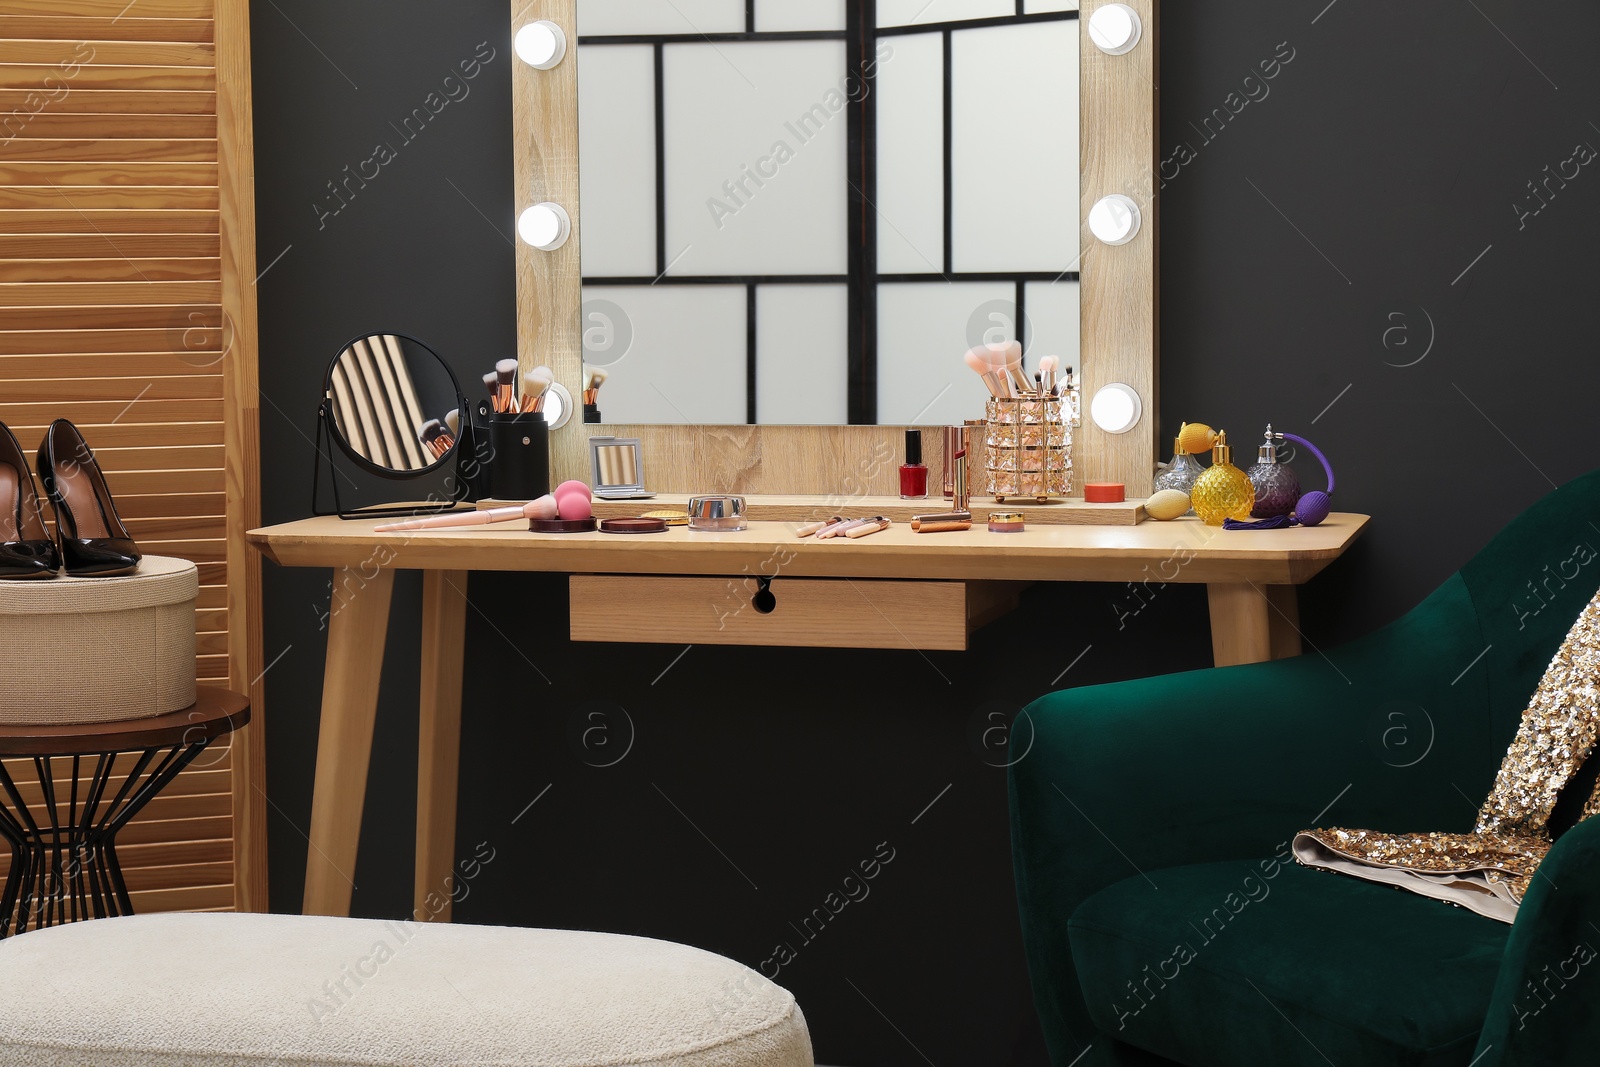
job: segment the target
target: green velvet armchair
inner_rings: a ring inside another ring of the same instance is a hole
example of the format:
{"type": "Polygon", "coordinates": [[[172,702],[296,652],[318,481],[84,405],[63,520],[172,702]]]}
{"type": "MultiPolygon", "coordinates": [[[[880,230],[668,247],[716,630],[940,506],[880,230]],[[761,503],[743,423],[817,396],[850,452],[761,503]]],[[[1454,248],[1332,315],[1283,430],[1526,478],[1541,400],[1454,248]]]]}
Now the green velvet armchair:
{"type": "Polygon", "coordinates": [[[1600,1063],[1600,817],[1560,835],[1511,926],[1411,893],[1295,865],[1288,844],[1298,829],[1334,825],[1399,831],[1468,831],[1544,668],[1600,582],[1600,471],[1574,481],[1530,508],[1409,614],[1366,637],[1321,654],[1058,692],[1032,704],[1033,746],[1010,771],[1013,848],[1022,922],[1037,1007],[1056,1066],[1188,1064],[1194,1067],[1368,1067],[1374,1065],[1493,1067],[1600,1063]]]}

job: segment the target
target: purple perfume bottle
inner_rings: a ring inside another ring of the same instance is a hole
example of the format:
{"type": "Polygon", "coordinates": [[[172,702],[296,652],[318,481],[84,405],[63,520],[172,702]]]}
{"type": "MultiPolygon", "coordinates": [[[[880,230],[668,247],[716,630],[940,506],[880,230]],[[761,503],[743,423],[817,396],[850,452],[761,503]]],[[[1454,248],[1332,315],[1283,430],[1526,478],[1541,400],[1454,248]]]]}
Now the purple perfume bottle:
{"type": "Polygon", "coordinates": [[[1258,519],[1290,515],[1302,495],[1299,479],[1289,466],[1279,462],[1276,443],[1282,435],[1274,433],[1270,424],[1266,428],[1264,443],[1260,446],[1258,462],[1246,472],[1255,488],[1256,500],[1251,516],[1258,519]]]}

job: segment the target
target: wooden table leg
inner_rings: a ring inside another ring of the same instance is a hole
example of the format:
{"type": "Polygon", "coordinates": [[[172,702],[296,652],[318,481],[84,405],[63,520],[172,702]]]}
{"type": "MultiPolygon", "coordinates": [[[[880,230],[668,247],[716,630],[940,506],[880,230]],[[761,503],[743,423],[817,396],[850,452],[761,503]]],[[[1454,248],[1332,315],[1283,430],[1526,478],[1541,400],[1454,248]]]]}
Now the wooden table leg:
{"type": "Polygon", "coordinates": [[[346,568],[336,572],[330,619],[303,906],[304,914],[344,916],[349,913],[394,578],[393,570],[346,568]]]}
{"type": "Polygon", "coordinates": [[[1298,655],[1301,651],[1296,586],[1256,585],[1247,583],[1210,583],[1208,589],[1214,660],[1216,667],[1259,662],[1298,655]]]}
{"type": "Polygon", "coordinates": [[[415,872],[413,917],[419,921],[451,921],[463,679],[464,633],[466,620],[468,573],[463,571],[426,571],[423,579],[422,656],[415,872]]]}
{"type": "Polygon", "coordinates": [[[1272,610],[1269,618],[1271,659],[1282,659],[1300,655],[1303,651],[1298,608],[1298,588],[1291,585],[1268,585],[1259,587],[1265,594],[1272,610]]]}

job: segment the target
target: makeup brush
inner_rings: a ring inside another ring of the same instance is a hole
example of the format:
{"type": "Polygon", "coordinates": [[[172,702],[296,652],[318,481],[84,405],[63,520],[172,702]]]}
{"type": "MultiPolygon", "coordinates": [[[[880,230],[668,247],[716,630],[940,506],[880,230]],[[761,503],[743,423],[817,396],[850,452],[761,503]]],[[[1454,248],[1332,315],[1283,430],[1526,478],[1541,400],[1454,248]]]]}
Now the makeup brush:
{"type": "Polygon", "coordinates": [[[970,350],[963,359],[969,367],[981,377],[992,396],[999,397],[1003,395],[999,381],[979,349],[970,350]]]}
{"type": "Polygon", "coordinates": [[[501,412],[498,375],[495,371],[484,375],[482,379],[490,397],[492,411],[501,412]]]}
{"type": "Polygon", "coordinates": [[[557,503],[553,496],[547,495],[525,505],[470,512],[447,514],[377,526],[373,532],[381,533],[444,529],[465,528],[528,519],[555,519],[558,515],[557,503]]]}
{"type": "Polygon", "coordinates": [[[498,409],[503,412],[511,412],[515,410],[515,389],[517,366],[517,361],[510,359],[500,361],[496,364],[497,394],[500,399],[500,405],[498,409]]]}
{"type": "Polygon", "coordinates": [[[587,372],[585,380],[585,387],[583,395],[583,403],[588,406],[597,404],[598,393],[600,388],[608,378],[608,372],[602,369],[596,369],[587,372]]]}
{"type": "Polygon", "coordinates": [[[435,458],[441,458],[446,450],[440,445],[440,439],[444,432],[440,420],[429,420],[423,424],[419,431],[418,436],[421,442],[435,458]]]}
{"type": "Polygon", "coordinates": [[[892,525],[892,521],[882,517],[876,517],[846,532],[844,536],[850,539],[857,539],[877,533],[887,529],[892,525]]]}
{"type": "Polygon", "coordinates": [[[1021,391],[1020,395],[1026,395],[1032,390],[1032,384],[1028,379],[1023,369],[1023,349],[1020,343],[1013,341],[1003,346],[1005,365],[1013,380],[1017,384],[1021,391]]]}
{"type": "Polygon", "coordinates": [[[978,356],[995,379],[995,383],[1000,389],[1000,397],[1005,398],[1015,397],[1016,392],[1011,385],[1010,374],[1006,374],[1005,357],[1005,347],[997,344],[987,344],[973,350],[978,356]]]}
{"type": "Polygon", "coordinates": [[[1061,362],[1060,356],[1051,355],[1043,357],[1040,361],[1040,367],[1043,379],[1042,389],[1045,396],[1057,396],[1057,376],[1061,362]]]}
{"type": "Polygon", "coordinates": [[[814,536],[818,539],[832,539],[846,534],[851,530],[877,520],[871,519],[853,519],[834,524],[820,531],[814,536]]]}
{"type": "Polygon", "coordinates": [[[536,368],[523,373],[523,391],[520,409],[524,414],[541,410],[544,396],[553,383],[554,377],[544,368],[536,368]]]}
{"type": "Polygon", "coordinates": [[[813,532],[813,536],[817,539],[826,539],[832,537],[837,530],[848,525],[852,521],[841,517],[835,517],[813,532]]]}
{"type": "Polygon", "coordinates": [[[836,516],[830,519],[813,522],[796,528],[795,535],[800,538],[805,538],[817,533],[835,523],[844,522],[842,518],[836,516]]]}
{"type": "Polygon", "coordinates": [[[445,416],[445,422],[452,438],[459,438],[460,434],[461,413],[459,409],[454,409],[445,416]]]}

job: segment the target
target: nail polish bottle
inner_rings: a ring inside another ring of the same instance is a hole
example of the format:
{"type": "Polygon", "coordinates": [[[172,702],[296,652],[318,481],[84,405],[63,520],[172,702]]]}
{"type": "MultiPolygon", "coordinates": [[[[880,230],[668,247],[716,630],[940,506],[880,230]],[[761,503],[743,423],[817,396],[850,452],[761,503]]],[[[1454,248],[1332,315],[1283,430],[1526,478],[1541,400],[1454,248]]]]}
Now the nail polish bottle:
{"type": "Polygon", "coordinates": [[[902,499],[922,499],[927,497],[928,469],[923,463],[921,430],[906,430],[906,440],[905,463],[899,468],[900,480],[900,495],[902,499]]]}

